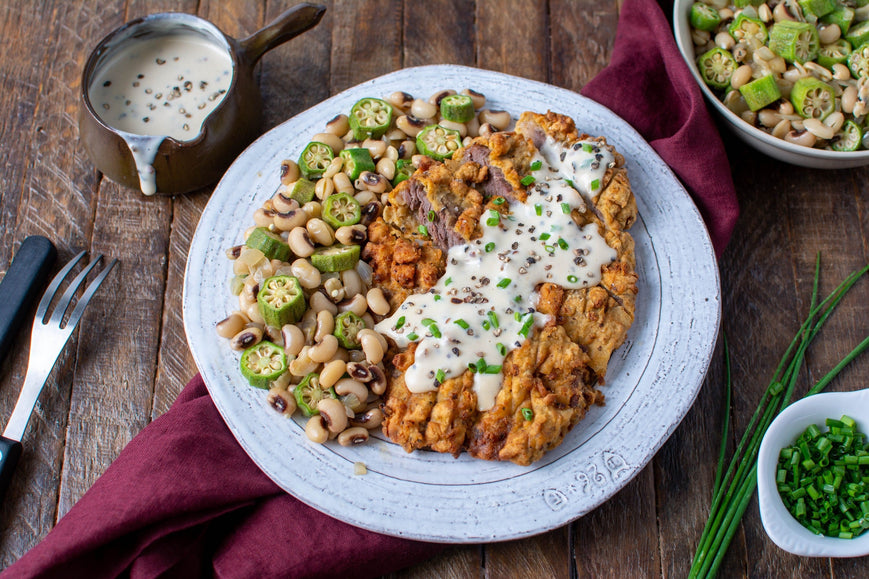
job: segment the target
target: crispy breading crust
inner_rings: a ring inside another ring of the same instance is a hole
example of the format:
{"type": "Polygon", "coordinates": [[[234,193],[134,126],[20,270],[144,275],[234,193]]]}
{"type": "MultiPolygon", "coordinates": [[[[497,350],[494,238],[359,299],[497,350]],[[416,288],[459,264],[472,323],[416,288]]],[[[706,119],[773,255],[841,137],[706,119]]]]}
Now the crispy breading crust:
{"type": "MultiPolygon", "coordinates": [[[[613,151],[616,161],[605,173],[602,191],[583,212],[575,210],[572,217],[581,226],[594,222],[608,244],[617,251],[617,259],[602,268],[602,282],[596,287],[573,291],[553,284],[540,285],[538,310],[551,316],[548,326],[536,330],[524,344],[507,355],[503,365],[503,385],[491,410],[478,412],[471,371],[446,381],[435,392],[409,393],[404,382],[404,371],[414,362],[415,343],[402,352],[393,346],[388,353],[393,365],[383,407],[385,415],[383,433],[409,451],[425,449],[457,455],[463,452],[487,460],[509,460],[521,465],[531,464],[559,444],[592,404],[603,404],[604,395],[595,386],[603,383],[611,353],[622,344],[633,321],[637,289],[633,238],[625,231],[636,221],[637,209],[621,155],[613,151]],[[522,407],[534,410],[530,421],[522,413],[522,407]]],[[[375,284],[384,287],[394,310],[409,292],[427,291],[445,271],[445,252],[415,233],[420,217],[407,206],[405,188],[422,187],[433,210],[449,206],[458,216],[454,231],[467,240],[479,236],[478,218],[486,208],[497,208],[485,198],[493,179],[506,181],[514,198],[525,200],[521,178],[528,173],[536,145],[547,135],[566,143],[590,137],[578,134],[571,118],[549,112],[545,115],[523,113],[513,133],[498,133],[478,138],[446,164],[428,162],[391,194],[381,219],[371,225],[364,257],[373,267],[375,284]]],[[[607,147],[603,137],[594,139],[607,147]]],[[[497,183],[499,192],[505,184],[497,183]]]]}

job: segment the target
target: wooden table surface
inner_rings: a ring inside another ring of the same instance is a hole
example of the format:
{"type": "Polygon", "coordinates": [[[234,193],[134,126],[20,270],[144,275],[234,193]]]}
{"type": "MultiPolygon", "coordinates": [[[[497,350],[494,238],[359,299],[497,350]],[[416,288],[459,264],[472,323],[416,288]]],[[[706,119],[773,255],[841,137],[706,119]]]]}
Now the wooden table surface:
{"type": "MultiPolygon", "coordinates": [[[[232,37],[243,37],[262,27],[294,2],[226,0],[101,0],[6,0],[0,4],[0,158],[0,273],[5,271],[24,236],[40,233],[54,240],[63,262],[82,248],[120,258],[121,270],[87,310],[80,332],[70,342],[40,398],[26,434],[26,450],[0,514],[0,567],[8,566],[38,542],[98,478],[130,439],[168,408],[196,370],[185,341],[181,312],[181,293],[188,246],[211,190],[175,197],[147,197],[106,180],[90,163],[78,138],[77,118],[81,71],[88,53],[107,32],[131,18],[159,11],[187,11],[209,19],[232,37]]],[[[347,87],[403,67],[452,62],[500,71],[578,90],[608,64],[612,51],[619,9],[618,0],[476,1],[335,0],[317,28],[265,55],[257,72],[265,103],[265,130],[347,87]]],[[[806,313],[816,253],[823,257],[822,290],[830,291],[845,275],[869,262],[869,168],[845,171],[819,171],[788,166],[758,154],[724,135],[743,211],[736,232],[720,263],[723,298],[723,329],[729,338],[735,387],[731,416],[740,435],[791,338],[806,313]]],[[[685,577],[707,514],[724,407],[723,350],[720,343],[696,404],[652,462],[611,500],[575,523],[533,538],[496,544],[451,547],[435,558],[398,574],[403,577],[685,577]]],[[[869,558],[842,560],[799,558],[781,551],[764,535],[754,500],[726,558],[722,577],[869,577],[869,558]]],[[[798,388],[802,393],[865,336],[869,327],[869,279],[859,282],[811,349],[798,388]]],[[[0,365],[0,425],[9,417],[25,374],[29,332],[22,332],[11,355],[0,365]]],[[[829,389],[852,390],[869,386],[869,359],[865,356],[849,367],[829,389]]]]}

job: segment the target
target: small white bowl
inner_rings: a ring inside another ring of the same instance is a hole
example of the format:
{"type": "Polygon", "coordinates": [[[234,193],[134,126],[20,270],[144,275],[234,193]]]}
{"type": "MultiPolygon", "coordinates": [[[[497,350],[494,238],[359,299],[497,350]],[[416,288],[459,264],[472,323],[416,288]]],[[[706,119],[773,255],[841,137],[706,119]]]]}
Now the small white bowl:
{"type": "Polygon", "coordinates": [[[841,169],[869,165],[869,150],[853,152],[839,152],[805,147],[793,144],[777,138],[747,123],[723,104],[703,81],[696,66],[694,49],[689,21],[690,9],[695,0],[675,0],[673,16],[675,39],[681,53],[705,96],[725,121],[727,125],[741,140],[769,156],[788,163],[805,167],[827,169],[841,169]]]}
{"type": "Polygon", "coordinates": [[[869,555],[869,532],[865,532],[855,539],[842,539],[816,535],[804,527],[790,514],[780,497],[775,481],[779,451],[792,443],[812,423],[822,428],[827,418],[839,418],[845,414],[856,420],[858,429],[864,433],[869,433],[869,389],[852,392],[839,392],[823,393],[805,398],[786,408],[772,423],[765,434],[759,450],[757,475],[759,508],[764,529],[772,541],[784,550],[797,555],[815,557],[857,557],[869,555]]]}

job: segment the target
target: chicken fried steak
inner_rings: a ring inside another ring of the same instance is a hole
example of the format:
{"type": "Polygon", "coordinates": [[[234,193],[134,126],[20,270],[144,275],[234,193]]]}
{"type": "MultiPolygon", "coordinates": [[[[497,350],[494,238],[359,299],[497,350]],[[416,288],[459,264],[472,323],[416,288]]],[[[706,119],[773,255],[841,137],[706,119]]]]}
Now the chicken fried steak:
{"type": "Polygon", "coordinates": [[[385,291],[392,313],[375,328],[390,339],[383,428],[386,435],[409,451],[424,449],[528,465],[556,446],[593,404],[603,404],[604,397],[597,387],[603,384],[610,355],[622,344],[633,320],[637,285],[633,240],[627,231],[636,219],[637,209],[624,166],[624,158],[602,139],[579,134],[570,118],[553,113],[523,113],[514,130],[477,138],[444,163],[425,159],[412,177],[391,191],[381,217],[371,224],[363,257],[373,268],[373,283],[385,291]]]}

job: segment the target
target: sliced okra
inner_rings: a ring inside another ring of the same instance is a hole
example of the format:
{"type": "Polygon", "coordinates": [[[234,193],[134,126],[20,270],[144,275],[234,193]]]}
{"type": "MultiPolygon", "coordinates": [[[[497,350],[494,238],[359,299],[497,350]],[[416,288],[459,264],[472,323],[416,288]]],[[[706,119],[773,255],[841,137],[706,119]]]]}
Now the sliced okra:
{"type": "Polygon", "coordinates": [[[335,322],[334,335],[338,340],[339,344],[346,349],[358,349],[362,347],[358,337],[358,332],[368,327],[362,318],[351,311],[347,311],[342,313],[335,317],[335,322]]]}
{"type": "Polygon", "coordinates": [[[758,47],[766,43],[768,38],[768,31],[765,24],[760,19],[747,16],[741,12],[728,27],[728,32],[737,42],[744,41],[756,47],[758,47]]]}
{"type": "Polygon", "coordinates": [[[834,10],[821,18],[820,21],[825,24],[835,24],[839,27],[842,34],[846,34],[855,18],[855,12],[853,8],[839,4],[834,10]]]}
{"type": "Polygon", "coordinates": [[[375,172],[375,164],[368,148],[349,148],[341,151],[340,155],[343,159],[343,167],[344,171],[352,181],[358,179],[361,173],[366,171],[375,172]]]}
{"type": "Polygon", "coordinates": [[[360,253],[360,245],[348,245],[336,244],[328,247],[318,248],[310,257],[311,264],[322,272],[336,272],[348,270],[354,268],[358,262],[360,253]]]}
{"type": "Polygon", "coordinates": [[[831,70],[835,64],[841,63],[845,63],[851,51],[851,47],[847,40],[840,39],[833,43],[821,46],[818,53],[817,59],[817,63],[831,70]]]}
{"type": "Polygon", "coordinates": [[[462,146],[462,138],[458,131],[446,128],[439,125],[429,125],[418,134],[416,138],[417,148],[418,152],[435,160],[440,161],[452,157],[453,153],[462,146]]]}
{"type": "Polygon", "coordinates": [[[834,111],[836,102],[834,90],[831,86],[814,77],[805,77],[797,80],[791,91],[790,99],[797,113],[806,118],[814,118],[823,120],[834,111]]]}
{"type": "Polygon", "coordinates": [[[770,74],[754,80],[740,87],[739,90],[749,107],[753,111],[757,111],[765,107],[781,98],[781,93],[774,76],[770,74]]]}
{"type": "Polygon", "coordinates": [[[261,287],[257,295],[257,300],[260,313],[267,325],[280,328],[286,324],[297,322],[305,312],[307,306],[301,285],[297,277],[286,275],[279,275],[268,278],[262,282],[261,287]]]}
{"type": "Polygon", "coordinates": [[[834,139],[832,146],[833,150],[844,152],[851,152],[859,149],[863,138],[863,132],[858,124],[851,120],[845,122],[840,133],[834,139]]]}
{"type": "Polygon", "coordinates": [[[252,386],[263,389],[268,389],[271,382],[278,379],[288,369],[287,358],[284,349],[269,341],[262,341],[257,344],[248,348],[242,353],[240,361],[241,373],[252,386]]]}
{"type": "Polygon", "coordinates": [[[293,394],[298,406],[302,411],[305,416],[310,417],[319,414],[317,406],[320,401],[328,397],[337,398],[333,388],[323,389],[319,382],[319,376],[315,371],[306,375],[302,381],[294,387],[293,394]]]}
{"type": "Polygon", "coordinates": [[[282,195],[298,202],[300,206],[301,206],[313,200],[316,186],[314,182],[302,177],[297,180],[289,191],[284,191],[282,195]]]}
{"type": "Polygon", "coordinates": [[[739,66],[730,52],[719,47],[710,50],[699,57],[697,63],[701,76],[706,84],[711,87],[717,89],[723,89],[729,86],[731,78],[734,72],[739,66]]]}
{"type": "Polygon", "coordinates": [[[322,211],[322,219],[335,229],[345,226],[353,225],[359,222],[361,218],[361,205],[354,197],[346,193],[336,193],[327,197],[323,204],[322,211]]]}
{"type": "Polygon", "coordinates": [[[410,178],[415,169],[411,161],[406,159],[398,159],[396,162],[396,170],[392,182],[393,187],[397,186],[400,183],[410,178]]]}
{"type": "Polygon", "coordinates": [[[459,94],[449,95],[441,99],[440,104],[440,112],[442,117],[447,120],[460,123],[465,123],[474,118],[474,103],[470,96],[459,94]]]}
{"type": "Polygon", "coordinates": [[[843,34],[844,38],[850,43],[852,47],[856,48],[860,47],[865,43],[869,42],[869,19],[851,27],[847,33],[843,34]]]}
{"type": "Polygon", "coordinates": [[[775,24],[772,28],[769,39],[769,48],[777,55],[789,62],[797,62],[801,64],[815,59],[818,53],[820,43],[817,30],[815,26],[806,22],[782,21],[775,24]]]}
{"type": "Polygon", "coordinates": [[[247,247],[261,251],[268,260],[276,259],[282,261],[287,261],[291,255],[291,251],[287,243],[277,234],[264,227],[256,227],[250,234],[245,242],[247,247]]]}
{"type": "Polygon", "coordinates": [[[814,15],[817,19],[831,12],[837,7],[837,0],[797,0],[804,13],[808,13],[814,15]]]}
{"type": "Polygon", "coordinates": [[[367,97],[358,101],[352,106],[349,116],[349,125],[353,133],[354,140],[361,141],[367,138],[379,139],[388,129],[392,121],[393,109],[391,105],[382,99],[367,97]]]}
{"type": "Polygon", "coordinates": [[[329,166],[334,157],[334,153],[331,147],[324,143],[313,141],[306,146],[299,158],[298,164],[303,177],[310,180],[315,180],[319,179],[329,166]]]}
{"type": "Polygon", "coordinates": [[[847,64],[853,76],[858,79],[865,77],[869,77],[869,41],[867,41],[858,48],[852,51],[847,58],[847,64]]]}
{"type": "Polygon", "coordinates": [[[721,19],[718,10],[703,2],[695,2],[691,7],[689,19],[692,27],[700,30],[711,31],[715,30],[720,23],[721,19]]]}

